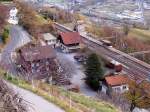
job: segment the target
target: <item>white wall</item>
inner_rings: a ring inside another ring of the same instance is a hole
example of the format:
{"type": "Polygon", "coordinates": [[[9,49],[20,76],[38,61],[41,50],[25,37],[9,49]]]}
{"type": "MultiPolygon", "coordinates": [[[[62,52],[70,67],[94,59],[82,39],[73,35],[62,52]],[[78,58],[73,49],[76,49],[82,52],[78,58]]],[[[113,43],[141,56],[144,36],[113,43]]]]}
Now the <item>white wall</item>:
{"type": "Polygon", "coordinates": [[[127,84],[125,85],[116,86],[112,87],[112,90],[116,92],[122,93],[128,90],[129,89],[127,84]]]}

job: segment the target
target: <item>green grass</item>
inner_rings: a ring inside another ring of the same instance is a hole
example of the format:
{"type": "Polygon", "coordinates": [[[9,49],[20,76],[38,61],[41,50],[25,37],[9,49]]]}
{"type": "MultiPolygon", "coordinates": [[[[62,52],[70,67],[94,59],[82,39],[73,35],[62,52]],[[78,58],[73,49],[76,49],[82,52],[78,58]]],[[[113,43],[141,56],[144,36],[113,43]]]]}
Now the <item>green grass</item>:
{"type": "Polygon", "coordinates": [[[90,98],[81,94],[70,92],[69,91],[69,95],[65,90],[62,90],[62,94],[68,97],[69,97],[70,94],[72,99],[72,100],[76,102],[86,106],[87,107],[92,108],[92,109],[96,111],[94,112],[117,112],[117,109],[113,108],[115,107],[113,106],[112,105],[105,102],[99,101],[92,98],[90,98]]]}
{"type": "Polygon", "coordinates": [[[87,108],[89,110],[88,112],[91,112],[91,110],[94,110],[94,112],[119,112],[119,110],[112,105],[108,103],[91,98],[78,93],[70,92],[59,87],[55,86],[51,86],[47,84],[44,83],[44,89],[48,89],[48,90],[53,87],[60,94],[56,97],[55,95],[50,95],[50,93],[43,90],[41,86],[41,88],[37,87],[38,88],[32,86],[31,84],[25,81],[15,77],[13,77],[9,75],[5,74],[4,76],[3,74],[3,78],[8,81],[16,85],[21,88],[28,90],[42,97],[48,101],[53,103],[57,105],[61,108],[65,110],[67,112],[79,112],[79,110],[85,110],[81,112],[87,112],[87,108]],[[69,103],[65,100],[63,99],[62,101],[61,97],[71,99],[72,102],[74,102],[75,106],[70,107],[69,103]]]}
{"type": "Polygon", "coordinates": [[[51,96],[47,93],[43,91],[38,88],[35,88],[27,82],[23,80],[18,79],[14,77],[7,75],[5,75],[4,78],[6,80],[21,88],[25,89],[34,93],[40,96],[46,100],[53,103],[63,109],[67,112],[78,112],[77,109],[73,108],[74,107],[70,108],[69,109],[69,105],[64,101],[62,101],[58,98],[53,96],[51,96]]]}

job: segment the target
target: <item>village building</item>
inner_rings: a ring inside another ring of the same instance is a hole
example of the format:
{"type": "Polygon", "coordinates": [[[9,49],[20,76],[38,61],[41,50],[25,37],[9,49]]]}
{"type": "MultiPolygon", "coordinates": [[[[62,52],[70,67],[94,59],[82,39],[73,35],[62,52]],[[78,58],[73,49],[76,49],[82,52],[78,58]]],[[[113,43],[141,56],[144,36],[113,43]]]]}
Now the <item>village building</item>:
{"type": "Polygon", "coordinates": [[[57,54],[53,48],[51,47],[53,46],[47,45],[43,46],[38,44],[29,43],[24,46],[18,49],[17,50],[17,54],[15,60],[15,64],[16,62],[18,72],[26,79],[31,81],[32,79],[45,81],[53,84],[62,85],[69,85],[71,84],[69,78],[65,76],[65,73],[61,73],[64,71],[60,71],[61,66],[60,65],[59,61],[57,58],[57,54]]]}
{"type": "Polygon", "coordinates": [[[44,79],[48,77],[48,76],[52,74],[53,70],[54,72],[56,68],[56,62],[57,62],[56,58],[56,54],[54,50],[51,46],[47,45],[48,46],[42,46],[36,45],[28,44],[24,46],[18,50],[17,58],[16,63],[17,64],[19,69],[22,74],[26,75],[26,77],[38,79],[44,79]]]}
{"type": "Polygon", "coordinates": [[[81,45],[80,47],[81,42],[81,38],[78,32],[63,32],[62,34],[61,32],[58,38],[58,41],[62,50],[64,51],[62,52],[72,52],[72,51],[80,49],[81,45]]]}
{"type": "Polygon", "coordinates": [[[129,89],[128,85],[128,81],[129,81],[127,76],[125,75],[115,75],[111,76],[106,76],[105,79],[104,83],[102,87],[102,91],[108,94],[109,96],[112,92],[121,93],[122,93],[128,90],[129,89]]]}
{"type": "Polygon", "coordinates": [[[51,34],[49,33],[45,33],[43,34],[42,35],[42,40],[45,44],[46,45],[51,45],[54,49],[57,43],[57,38],[51,34]]]}

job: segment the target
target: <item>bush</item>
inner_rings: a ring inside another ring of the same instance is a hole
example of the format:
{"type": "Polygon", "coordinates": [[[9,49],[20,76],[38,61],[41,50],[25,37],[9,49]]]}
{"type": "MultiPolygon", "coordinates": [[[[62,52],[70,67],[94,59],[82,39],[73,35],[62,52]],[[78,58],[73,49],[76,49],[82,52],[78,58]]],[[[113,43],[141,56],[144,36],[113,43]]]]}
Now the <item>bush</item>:
{"type": "Polygon", "coordinates": [[[7,80],[11,81],[13,79],[11,78],[13,77],[9,76],[8,75],[7,80]]]}
{"type": "Polygon", "coordinates": [[[6,43],[6,42],[9,36],[9,30],[8,29],[4,29],[4,31],[2,35],[2,40],[5,45],[6,43]]]}

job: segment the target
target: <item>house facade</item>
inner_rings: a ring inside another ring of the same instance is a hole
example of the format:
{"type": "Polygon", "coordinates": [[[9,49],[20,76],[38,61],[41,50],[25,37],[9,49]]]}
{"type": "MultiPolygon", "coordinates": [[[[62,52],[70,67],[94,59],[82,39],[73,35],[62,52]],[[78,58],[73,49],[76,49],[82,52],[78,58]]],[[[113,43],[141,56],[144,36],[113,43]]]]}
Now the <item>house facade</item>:
{"type": "Polygon", "coordinates": [[[81,47],[80,46],[81,42],[81,38],[78,32],[63,32],[62,34],[61,32],[58,38],[58,41],[62,50],[64,51],[62,52],[69,52],[80,49],[81,47]]]}

